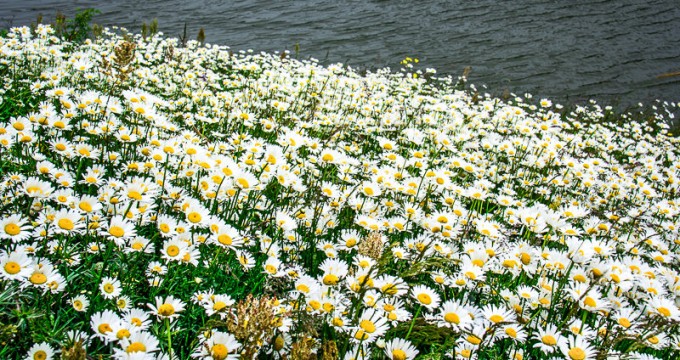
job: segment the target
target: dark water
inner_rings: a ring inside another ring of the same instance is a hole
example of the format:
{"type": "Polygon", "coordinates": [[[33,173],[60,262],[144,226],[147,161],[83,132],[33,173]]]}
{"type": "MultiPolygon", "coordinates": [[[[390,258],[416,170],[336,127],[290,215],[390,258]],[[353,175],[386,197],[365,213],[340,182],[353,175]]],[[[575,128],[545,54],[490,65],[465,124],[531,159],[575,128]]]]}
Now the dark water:
{"type": "Polygon", "coordinates": [[[436,68],[440,74],[460,75],[467,66],[471,67],[470,82],[479,86],[486,84],[490,93],[498,95],[506,90],[520,94],[527,92],[561,101],[581,102],[593,97],[597,102],[624,106],[657,99],[680,102],[680,77],[656,78],[661,74],[680,71],[680,7],[677,0],[548,1],[435,0],[403,1],[391,0],[225,1],[221,0],[183,1],[170,0],[16,1],[0,0],[0,26],[29,24],[40,12],[50,21],[58,9],[71,17],[77,8],[93,7],[102,11],[94,21],[104,25],[119,25],[138,32],[142,22],[157,18],[160,30],[169,36],[180,36],[185,23],[191,38],[195,38],[199,27],[205,28],[207,42],[227,45],[234,49],[252,49],[258,51],[293,50],[298,42],[302,57],[315,57],[324,63],[341,62],[359,67],[377,68],[387,66],[399,69],[399,61],[408,56],[419,57],[422,67],[436,68]]]}

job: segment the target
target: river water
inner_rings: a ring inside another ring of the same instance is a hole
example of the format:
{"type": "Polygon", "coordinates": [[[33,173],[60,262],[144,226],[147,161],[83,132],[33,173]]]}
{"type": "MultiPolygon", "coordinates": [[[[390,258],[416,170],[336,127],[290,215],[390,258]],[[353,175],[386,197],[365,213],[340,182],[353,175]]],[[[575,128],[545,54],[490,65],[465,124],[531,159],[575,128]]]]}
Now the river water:
{"type": "Polygon", "coordinates": [[[655,99],[680,102],[680,76],[657,78],[662,74],[680,71],[680,9],[677,0],[590,0],[586,1],[534,0],[501,1],[497,0],[422,0],[418,1],[378,0],[236,1],[214,0],[112,0],[66,1],[54,0],[34,1],[0,0],[0,27],[30,24],[41,13],[50,21],[58,10],[71,17],[78,8],[94,7],[102,12],[93,21],[103,25],[120,25],[139,33],[142,22],[157,18],[160,30],[168,36],[176,37],[182,34],[185,22],[191,39],[196,37],[199,27],[205,28],[206,42],[230,46],[233,50],[250,49],[257,51],[293,50],[299,43],[300,57],[315,57],[323,63],[340,62],[361,68],[400,67],[399,62],[407,56],[420,58],[419,68],[434,67],[440,74],[460,75],[467,66],[471,67],[470,82],[497,96],[506,90],[519,94],[526,92],[564,102],[582,103],[591,98],[601,103],[624,107],[641,102],[649,103],[655,99]]]}

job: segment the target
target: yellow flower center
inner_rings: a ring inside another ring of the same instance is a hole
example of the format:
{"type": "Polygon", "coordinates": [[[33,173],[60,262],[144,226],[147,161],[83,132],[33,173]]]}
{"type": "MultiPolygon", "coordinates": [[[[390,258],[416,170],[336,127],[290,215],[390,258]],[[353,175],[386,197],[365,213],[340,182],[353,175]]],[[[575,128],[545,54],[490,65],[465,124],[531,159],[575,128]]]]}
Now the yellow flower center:
{"type": "Polygon", "coordinates": [[[187,219],[192,223],[198,223],[202,220],[202,216],[197,212],[192,212],[187,215],[187,219]]]}
{"type": "Polygon", "coordinates": [[[458,314],[451,312],[449,313],[448,313],[444,316],[444,320],[449,323],[458,324],[460,323],[460,319],[458,315],[458,314]]]}
{"type": "Polygon", "coordinates": [[[670,317],[671,315],[671,313],[669,309],[665,307],[658,307],[657,310],[658,312],[666,317],[670,317]]]}
{"type": "Polygon", "coordinates": [[[42,350],[37,350],[33,355],[33,359],[36,360],[43,360],[47,359],[47,354],[46,352],[42,350]]]}
{"type": "Polygon", "coordinates": [[[79,208],[83,211],[87,212],[91,212],[93,209],[90,203],[86,202],[82,202],[79,204],[79,208]]]}
{"type": "Polygon", "coordinates": [[[557,342],[556,338],[551,335],[544,335],[541,339],[542,342],[547,345],[554,346],[558,343],[557,342]]]}
{"type": "Polygon", "coordinates": [[[622,326],[626,328],[629,328],[631,325],[630,321],[626,318],[620,318],[618,321],[618,323],[622,326]]]}
{"type": "Polygon", "coordinates": [[[129,338],[131,334],[130,333],[127,329],[120,329],[116,334],[117,339],[129,338]]]}
{"type": "Polygon", "coordinates": [[[297,290],[303,293],[308,293],[310,292],[310,288],[306,285],[305,284],[301,284],[296,287],[297,290]]]}
{"type": "Polygon", "coordinates": [[[47,281],[47,277],[43,274],[38,272],[34,272],[29,279],[30,282],[36,285],[40,285],[45,283],[47,281]]]}
{"type": "Polygon", "coordinates": [[[238,185],[239,184],[241,188],[247,189],[251,186],[245,178],[240,178],[238,179],[237,180],[238,185]]]}
{"type": "Polygon", "coordinates": [[[482,339],[474,335],[468,335],[466,339],[468,342],[474,345],[478,345],[481,343],[482,339]]]}
{"type": "Polygon", "coordinates": [[[69,231],[73,229],[74,227],[74,223],[69,219],[63,218],[58,221],[58,226],[63,229],[69,231]]]}
{"type": "Polygon", "coordinates": [[[505,333],[509,336],[513,338],[516,338],[517,336],[517,331],[513,328],[510,327],[505,329],[505,333]]]}
{"type": "Polygon", "coordinates": [[[146,352],[146,346],[141,342],[133,342],[126,348],[126,352],[128,353],[141,352],[146,352]]]}
{"type": "Polygon", "coordinates": [[[335,317],[332,321],[333,325],[339,327],[345,326],[344,325],[344,321],[340,318],[339,317],[335,317]]]}
{"type": "Polygon", "coordinates": [[[218,312],[222,310],[227,307],[227,305],[226,303],[221,301],[216,301],[213,306],[213,310],[217,311],[218,312]]]}
{"type": "Polygon", "coordinates": [[[279,335],[275,338],[274,343],[274,349],[277,351],[279,351],[283,349],[285,345],[285,339],[280,335],[279,335]]]}
{"type": "Polygon", "coordinates": [[[211,352],[211,356],[216,360],[223,360],[227,358],[229,350],[228,349],[225,345],[221,344],[216,344],[212,347],[211,352]]]}
{"type": "Polygon", "coordinates": [[[591,297],[587,296],[584,300],[584,304],[587,306],[591,307],[595,307],[597,306],[597,302],[591,297]]]}
{"type": "Polygon", "coordinates": [[[396,349],[392,351],[392,359],[395,360],[404,360],[407,358],[406,354],[403,350],[399,349],[396,349]]]}
{"type": "Polygon", "coordinates": [[[83,309],[83,303],[79,300],[74,300],[73,302],[73,306],[75,310],[79,311],[83,309]]]}
{"type": "Polygon", "coordinates": [[[376,329],[375,325],[372,321],[368,320],[363,320],[360,322],[360,326],[365,332],[370,333],[372,333],[376,331],[376,329]]]}
{"type": "Polygon", "coordinates": [[[113,293],[115,290],[114,286],[112,284],[108,283],[103,286],[104,293],[105,292],[109,294],[113,293]]]}
{"type": "Polygon", "coordinates": [[[103,323],[98,326],[98,329],[99,333],[104,334],[105,334],[112,331],[112,329],[108,323],[103,323]]]}
{"type": "Polygon", "coordinates": [[[137,191],[132,190],[127,193],[128,197],[135,200],[140,201],[142,200],[142,195],[137,191]]]}
{"type": "Polygon", "coordinates": [[[109,234],[117,238],[124,236],[125,232],[123,228],[119,226],[114,226],[111,226],[109,230],[109,234]]]}
{"type": "Polygon", "coordinates": [[[222,234],[218,236],[218,241],[219,243],[227,246],[232,245],[233,238],[228,235],[224,234],[222,234]]]}
{"type": "Polygon", "coordinates": [[[578,347],[574,347],[568,351],[568,356],[573,360],[584,360],[586,357],[584,350],[578,347]]]}
{"type": "Polygon", "coordinates": [[[158,313],[163,316],[170,316],[174,314],[175,312],[173,305],[166,303],[165,303],[158,308],[158,313]]]}
{"type": "Polygon", "coordinates": [[[329,274],[324,276],[323,281],[324,285],[330,286],[331,285],[335,285],[338,283],[339,279],[336,275],[332,274],[329,274]]]}
{"type": "Polygon", "coordinates": [[[13,261],[10,261],[5,264],[4,269],[8,274],[13,275],[14,275],[20,272],[21,268],[21,267],[18,263],[13,261]]]}
{"type": "Polygon", "coordinates": [[[354,336],[355,338],[356,339],[361,341],[366,340],[369,338],[369,335],[364,332],[364,330],[359,329],[354,336]]]}
{"type": "Polygon", "coordinates": [[[492,321],[494,323],[498,323],[504,321],[504,319],[501,315],[495,314],[490,317],[490,321],[492,321]]]}
{"type": "Polygon", "coordinates": [[[8,235],[13,236],[19,234],[21,229],[20,228],[17,224],[12,223],[8,223],[10,224],[5,225],[4,230],[8,235]]]}
{"type": "Polygon", "coordinates": [[[432,303],[432,299],[429,294],[423,293],[421,293],[417,295],[417,299],[423,304],[425,305],[429,305],[432,303]]]}
{"type": "Polygon", "coordinates": [[[170,245],[167,249],[166,252],[169,256],[174,257],[178,255],[180,250],[178,246],[174,245],[170,245]]]}

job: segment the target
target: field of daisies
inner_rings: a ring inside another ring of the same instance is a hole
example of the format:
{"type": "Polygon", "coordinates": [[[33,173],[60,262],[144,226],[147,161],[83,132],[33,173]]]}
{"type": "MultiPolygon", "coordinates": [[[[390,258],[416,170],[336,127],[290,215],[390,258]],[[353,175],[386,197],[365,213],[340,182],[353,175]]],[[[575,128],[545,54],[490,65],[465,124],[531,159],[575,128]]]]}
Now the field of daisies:
{"type": "Polygon", "coordinates": [[[416,71],[408,58],[402,71],[358,72],[341,64],[322,66],[313,60],[297,61],[285,53],[261,54],[155,36],[144,38],[117,31],[77,45],[57,38],[49,26],[13,28],[0,43],[0,359],[396,359],[668,359],[680,356],[679,180],[680,148],[665,126],[673,114],[663,106],[641,122],[592,105],[567,110],[545,99],[535,103],[528,97],[503,100],[461,88],[457,79],[435,77],[434,70],[416,71]]]}

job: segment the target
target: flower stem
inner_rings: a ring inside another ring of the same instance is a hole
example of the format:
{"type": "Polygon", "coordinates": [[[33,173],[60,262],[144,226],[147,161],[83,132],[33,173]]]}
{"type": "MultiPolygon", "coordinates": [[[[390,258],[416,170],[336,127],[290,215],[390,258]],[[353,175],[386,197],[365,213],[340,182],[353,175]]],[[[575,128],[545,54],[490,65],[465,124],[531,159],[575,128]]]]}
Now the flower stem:
{"type": "Polygon", "coordinates": [[[422,309],[422,305],[419,305],[418,309],[417,309],[416,313],[413,318],[408,331],[406,335],[405,340],[409,340],[408,339],[413,329],[416,319],[419,315],[422,309]]]}
{"type": "Polygon", "coordinates": [[[170,321],[167,317],[165,320],[166,330],[167,339],[168,349],[168,355],[172,358],[173,352],[172,354],[171,339],[171,334],[170,321]]]}

